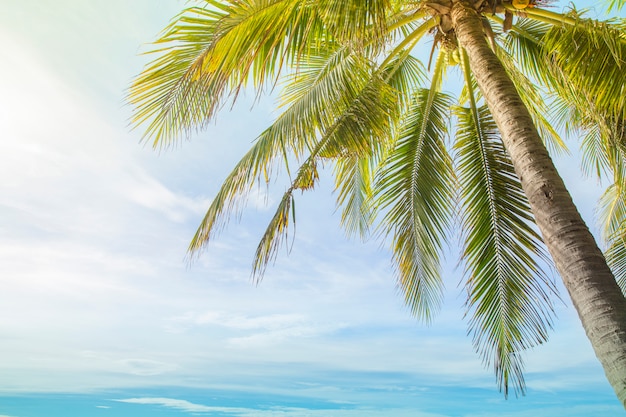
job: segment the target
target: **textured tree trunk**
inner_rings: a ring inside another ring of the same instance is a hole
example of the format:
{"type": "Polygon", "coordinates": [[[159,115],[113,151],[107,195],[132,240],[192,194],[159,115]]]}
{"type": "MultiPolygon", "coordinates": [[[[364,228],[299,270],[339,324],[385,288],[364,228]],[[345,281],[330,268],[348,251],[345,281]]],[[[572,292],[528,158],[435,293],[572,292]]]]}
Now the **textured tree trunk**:
{"type": "Polygon", "coordinates": [[[528,111],[502,65],[487,43],[480,17],[469,2],[456,0],[453,5],[451,16],[458,40],[469,56],[470,66],[501,133],[504,144],[509,153],[526,194],[540,231],[577,311],[587,335],[619,399],[626,409],[626,300],[594,239],[576,208],[541,140],[528,111]]]}

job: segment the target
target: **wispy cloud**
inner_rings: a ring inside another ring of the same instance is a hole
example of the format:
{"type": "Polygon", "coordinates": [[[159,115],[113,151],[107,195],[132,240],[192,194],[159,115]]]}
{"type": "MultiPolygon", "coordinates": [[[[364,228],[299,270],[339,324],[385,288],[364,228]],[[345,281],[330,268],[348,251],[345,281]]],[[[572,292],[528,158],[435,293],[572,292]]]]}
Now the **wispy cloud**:
{"type": "Polygon", "coordinates": [[[214,412],[227,413],[239,415],[246,415],[255,410],[244,408],[220,407],[208,406],[194,403],[184,400],[168,398],[131,398],[127,399],[117,399],[112,401],[136,404],[151,405],[155,405],[174,409],[191,413],[207,413],[214,412]]]}
{"type": "Polygon", "coordinates": [[[204,327],[220,328],[229,332],[226,336],[226,340],[231,346],[248,349],[248,348],[275,345],[288,340],[307,338],[322,337],[344,328],[348,325],[339,321],[331,323],[324,321],[317,321],[305,314],[273,314],[250,316],[223,311],[209,311],[196,314],[188,312],[181,316],[175,317],[167,320],[165,326],[168,332],[177,333],[188,331],[193,328],[204,327]]]}
{"type": "Polygon", "coordinates": [[[368,409],[343,409],[339,408],[335,409],[314,409],[290,407],[273,407],[269,409],[207,406],[207,405],[193,403],[185,400],[166,398],[131,398],[127,399],[118,399],[113,401],[135,404],[152,405],[156,405],[190,413],[213,413],[217,412],[242,417],[274,417],[278,416],[285,417],[326,417],[330,415],[334,417],[386,417],[392,415],[396,417],[446,417],[443,415],[434,413],[422,412],[418,410],[410,409],[388,409],[384,410],[368,409]]]}
{"type": "Polygon", "coordinates": [[[195,325],[193,326],[213,325],[240,330],[253,330],[260,329],[273,330],[282,329],[295,326],[305,321],[305,316],[298,314],[280,314],[262,315],[254,317],[245,316],[222,311],[208,311],[200,313],[187,313],[181,316],[172,318],[168,321],[177,325],[183,326],[195,325]]]}
{"type": "Polygon", "coordinates": [[[210,200],[202,198],[193,198],[178,194],[172,191],[160,182],[145,172],[137,170],[133,176],[129,176],[127,180],[121,182],[121,190],[124,196],[134,203],[140,206],[163,213],[169,219],[175,222],[180,223],[188,219],[191,214],[195,218],[207,210],[210,204],[210,200]]]}

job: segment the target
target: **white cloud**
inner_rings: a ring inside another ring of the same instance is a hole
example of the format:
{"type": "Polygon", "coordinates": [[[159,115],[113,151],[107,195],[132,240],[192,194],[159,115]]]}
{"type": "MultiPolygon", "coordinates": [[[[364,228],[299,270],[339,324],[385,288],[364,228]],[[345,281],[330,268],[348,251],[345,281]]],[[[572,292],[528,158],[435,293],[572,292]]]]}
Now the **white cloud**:
{"type": "Polygon", "coordinates": [[[205,325],[212,325],[224,327],[236,330],[256,330],[260,329],[267,330],[279,330],[296,327],[300,327],[307,319],[303,314],[278,314],[262,315],[251,317],[244,315],[221,311],[208,311],[197,314],[191,313],[187,313],[181,316],[172,318],[170,322],[181,326],[190,325],[200,326],[205,325]]]}
{"type": "Polygon", "coordinates": [[[266,417],[326,417],[330,415],[334,417],[380,417],[392,415],[396,417],[446,417],[440,414],[421,412],[417,410],[395,409],[375,410],[377,409],[308,409],[292,407],[273,407],[269,409],[257,409],[230,407],[222,407],[208,406],[194,403],[184,400],[168,398],[130,398],[128,399],[118,399],[113,401],[135,404],[154,405],[170,408],[190,413],[217,413],[232,414],[241,417],[266,417]]]}
{"type": "Polygon", "coordinates": [[[158,361],[142,359],[125,359],[120,362],[125,372],[136,375],[143,376],[156,376],[176,369],[175,365],[158,361]]]}
{"type": "Polygon", "coordinates": [[[173,192],[161,183],[146,173],[140,171],[131,176],[121,184],[121,190],[126,198],[138,205],[153,210],[161,212],[170,220],[180,223],[188,219],[190,214],[197,215],[203,214],[210,205],[210,200],[202,198],[192,198],[182,195],[173,192]]]}
{"type": "Polygon", "coordinates": [[[166,320],[165,328],[168,332],[179,333],[198,327],[215,327],[227,330],[229,335],[225,340],[230,346],[243,349],[274,346],[289,340],[296,340],[306,338],[319,338],[344,328],[348,325],[339,321],[331,323],[325,321],[319,322],[303,314],[274,314],[251,316],[222,311],[209,311],[196,314],[188,312],[183,315],[166,320]]]}
{"type": "Polygon", "coordinates": [[[254,411],[254,410],[243,408],[219,407],[215,407],[192,403],[185,400],[166,398],[131,398],[127,399],[117,399],[112,401],[135,404],[152,405],[156,405],[191,413],[207,413],[211,412],[230,413],[240,415],[246,414],[254,411]]]}

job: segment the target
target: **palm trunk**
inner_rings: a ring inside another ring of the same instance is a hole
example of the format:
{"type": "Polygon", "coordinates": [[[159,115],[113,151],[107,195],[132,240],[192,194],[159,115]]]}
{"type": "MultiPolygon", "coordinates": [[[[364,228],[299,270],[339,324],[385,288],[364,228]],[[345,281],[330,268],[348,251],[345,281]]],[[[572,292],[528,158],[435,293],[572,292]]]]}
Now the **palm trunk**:
{"type": "Polygon", "coordinates": [[[451,16],[458,40],[469,56],[470,66],[501,133],[504,144],[509,153],[528,199],[537,224],[576,309],[589,339],[619,399],[626,409],[626,300],[593,237],[577,210],[541,140],[528,111],[502,65],[487,43],[479,15],[467,1],[457,0],[453,5],[451,16]]]}

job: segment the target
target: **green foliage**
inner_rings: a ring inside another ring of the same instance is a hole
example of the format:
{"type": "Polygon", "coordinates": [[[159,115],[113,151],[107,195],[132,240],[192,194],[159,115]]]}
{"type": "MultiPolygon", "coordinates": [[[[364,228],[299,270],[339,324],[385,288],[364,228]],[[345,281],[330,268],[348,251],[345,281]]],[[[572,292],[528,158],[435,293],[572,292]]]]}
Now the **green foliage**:
{"type": "Polygon", "coordinates": [[[382,163],[374,194],[380,209],[386,212],[381,221],[381,227],[384,233],[391,236],[393,257],[397,272],[399,285],[402,289],[407,303],[418,317],[429,320],[440,305],[442,290],[442,283],[439,272],[439,258],[443,240],[449,228],[452,209],[453,183],[452,162],[444,145],[449,117],[450,97],[439,92],[435,84],[429,89],[422,89],[418,91],[403,123],[396,144],[382,163]]]}
{"type": "Polygon", "coordinates": [[[626,236],[623,234],[617,234],[611,237],[610,245],[606,252],[608,262],[616,277],[618,284],[626,297],[626,236]]]}
{"type": "Polygon", "coordinates": [[[458,119],[455,148],[458,154],[458,170],[463,212],[464,248],[463,257],[466,261],[468,277],[466,286],[468,294],[468,308],[473,311],[470,328],[475,346],[486,362],[495,364],[498,383],[507,395],[509,385],[522,392],[524,385],[521,352],[529,347],[547,341],[552,309],[550,296],[555,294],[554,288],[538,264],[538,260],[546,261],[540,238],[532,227],[528,203],[498,134],[498,130],[486,105],[479,108],[454,108],[458,119]]]}
{"type": "Polygon", "coordinates": [[[615,9],[619,10],[624,7],[625,4],[626,6],[626,0],[608,0],[603,2],[607,4],[609,12],[610,11],[615,9]]]}

